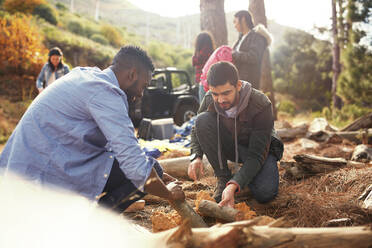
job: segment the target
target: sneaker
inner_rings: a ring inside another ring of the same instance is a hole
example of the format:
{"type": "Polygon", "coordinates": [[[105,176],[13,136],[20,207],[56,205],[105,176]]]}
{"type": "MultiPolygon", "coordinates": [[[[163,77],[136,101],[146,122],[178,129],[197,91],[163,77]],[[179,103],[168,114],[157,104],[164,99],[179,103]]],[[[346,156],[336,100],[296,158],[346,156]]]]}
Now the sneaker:
{"type": "Polygon", "coordinates": [[[214,191],[213,197],[218,204],[221,201],[222,197],[222,193],[226,186],[226,184],[229,180],[228,178],[224,177],[217,177],[217,181],[215,190],[214,191]]]}

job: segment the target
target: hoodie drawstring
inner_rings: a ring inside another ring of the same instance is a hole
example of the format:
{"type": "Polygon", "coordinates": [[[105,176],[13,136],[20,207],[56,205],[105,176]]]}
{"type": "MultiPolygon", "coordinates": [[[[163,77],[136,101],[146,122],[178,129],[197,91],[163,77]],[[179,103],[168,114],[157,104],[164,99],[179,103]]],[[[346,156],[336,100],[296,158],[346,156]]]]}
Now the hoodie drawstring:
{"type": "Polygon", "coordinates": [[[218,144],[218,158],[221,171],[222,169],[223,171],[223,165],[221,155],[221,151],[220,136],[219,120],[219,114],[217,111],[217,128],[218,144]]]}
{"type": "Polygon", "coordinates": [[[237,128],[236,115],[234,119],[235,126],[234,131],[235,135],[234,139],[235,137],[235,166],[239,165],[238,164],[238,149],[237,134],[237,128]]]}

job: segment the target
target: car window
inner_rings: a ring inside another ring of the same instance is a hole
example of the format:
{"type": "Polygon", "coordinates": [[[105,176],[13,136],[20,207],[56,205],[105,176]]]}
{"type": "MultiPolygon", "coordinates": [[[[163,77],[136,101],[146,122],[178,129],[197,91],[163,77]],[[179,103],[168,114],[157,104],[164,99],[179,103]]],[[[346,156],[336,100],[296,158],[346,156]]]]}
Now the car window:
{"type": "Polygon", "coordinates": [[[187,83],[187,78],[186,74],[182,73],[174,72],[172,73],[171,74],[171,78],[173,91],[181,90],[186,88],[188,86],[187,83]]]}
{"type": "Polygon", "coordinates": [[[166,74],[164,73],[160,73],[155,75],[154,75],[149,85],[149,87],[154,88],[161,89],[165,89],[167,88],[166,81],[166,74]]]}

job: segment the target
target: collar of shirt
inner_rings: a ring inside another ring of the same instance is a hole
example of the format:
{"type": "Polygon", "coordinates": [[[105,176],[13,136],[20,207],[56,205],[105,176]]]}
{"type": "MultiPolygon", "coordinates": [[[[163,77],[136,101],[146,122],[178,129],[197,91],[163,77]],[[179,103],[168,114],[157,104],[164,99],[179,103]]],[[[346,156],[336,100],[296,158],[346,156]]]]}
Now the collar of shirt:
{"type": "Polygon", "coordinates": [[[103,72],[112,80],[107,81],[111,83],[112,83],[119,88],[120,88],[119,83],[114,72],[113,72],[111,68],[107,67],[109,68],[104,69],[103,72]]]}

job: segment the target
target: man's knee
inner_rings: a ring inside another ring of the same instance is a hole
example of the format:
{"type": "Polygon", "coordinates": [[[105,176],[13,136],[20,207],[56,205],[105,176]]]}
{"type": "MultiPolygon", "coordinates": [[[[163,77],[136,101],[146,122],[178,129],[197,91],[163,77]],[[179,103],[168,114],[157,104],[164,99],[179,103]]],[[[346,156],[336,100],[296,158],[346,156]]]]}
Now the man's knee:
{"type": "Polygon", "coordinates": [[[277,183],[273,183],[269,185],[266,184],[266,185],[255,186],[251,185],[250,189],[253,196],[259,203],[265,203],[269,202],[275,198],[277,196],[278,192],[279,185],[277,183]]]}

